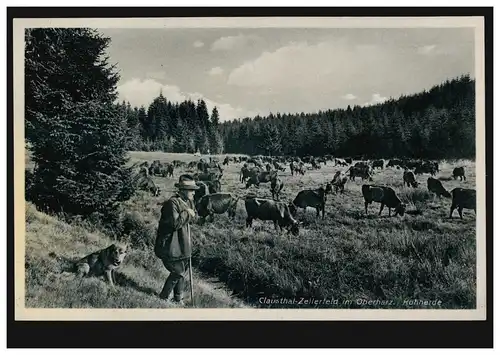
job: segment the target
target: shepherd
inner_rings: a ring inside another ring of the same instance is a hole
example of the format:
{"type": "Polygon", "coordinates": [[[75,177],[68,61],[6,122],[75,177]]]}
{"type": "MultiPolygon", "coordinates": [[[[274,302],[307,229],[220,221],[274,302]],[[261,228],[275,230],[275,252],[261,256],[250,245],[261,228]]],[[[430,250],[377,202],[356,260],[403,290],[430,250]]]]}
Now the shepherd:
{"type": "Polygon", "coordinates": [[[194,201],[194,196],[195,190],[199,189],[191,175],[184,174],[179,177],[179,182],[174,185],[179,191],[162,205],[161,215],[158,227],[154,251],[156,256],[161,259],[165,267],[170,273],[159,296],[162,299],[168,300],[173,290],[173,301],[181,306],[184,306],[183,295],[187,273],[189,270],[191,289],[191,301],[194,305],[191,260],[192,246],[190,232],[190,223],[194,222],[196,215],[194,201]]]}

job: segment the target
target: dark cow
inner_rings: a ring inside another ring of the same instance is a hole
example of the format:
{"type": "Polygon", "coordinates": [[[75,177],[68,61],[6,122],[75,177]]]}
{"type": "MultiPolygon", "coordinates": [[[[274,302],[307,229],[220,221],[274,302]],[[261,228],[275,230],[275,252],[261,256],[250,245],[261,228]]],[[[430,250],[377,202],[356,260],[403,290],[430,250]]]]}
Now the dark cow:
{"type": "Polygon", "coordinates": [[[285,203],[272,200],[248,196],[245,200],[245,208],[247,213],[246,226],[251,227],[254,219],[258,219],[264,221],[273,221],[276,231],[278,228],[282,231],[284,227],[294,235],[299,235],[299,226],[301,223],[294,219],[290,211],[289,206],[285,203]]]}
{"type": "Polygon", "coordinates": [[[247,190],[250,186],[254,185],[258,187],[260,186],[260,183],[266,183],[271,181],[275,178],[277,177],[277,171],[262,171],[257,173],[253,173],[250,177],[246,182],[246,186],[247,190]]]}
{"type": "Polygon", "coordinates": [[[369,167],[369,166],[368,162],[362,161],[358,162],[357,161],[354,165],[354,167],[369,167]]]}
{"type": "Polygon", "coordinates": [[[160,189],[154,182],[152,178],[149,176],[141,176],[137,181],[137,185],[138,189],[151,192],[155,197],[160,195],[161,190],[160,189]]]}
{"type": "Polygon", "coordinates": [[[275,162],[274,160],[273,165],[276,170],[285,171],[285,167],[281,166],[276,160],[275,162]]]}
{"type": "Polygon", "coordinates": [[[196,208],[201,220],[200,222],[203,224],[208,216],[213,222],[214,214],[222,214],[227,212],[230,218],[234,218],[236,214],[236,210],[237,204],[239,197],[233,194],[229,193],[214,193],[203,196],[196,204],[196,208]]]}
{"type": "Polygon", "coordinates": [[[350,180],[354,181],[356,177],[361,177],[363,181],[364,180],[368,179],[369,181],[373,181],[372,175],[369,166],[351,166],[347,171],[349,174],[350,180]]]}
{"type": "Polygon", "coordinates": [[[381,203],[379,214],[380,216],[384,207],[387,206],[389,210],[389,218],[391,215],[391,208],[394,208],[396,215],[404,216],[406,204],[402,203],[392,188],[385,186],[375,185],[371,185],[364,184],[362,187],[362,193],[364,198],[365,204],[365,213],[368,214],[367,211],[368,205],[374,202],[381,203]]]}
{"type": "Polygon", "coordinates": [[[162,164],[159,160],[154,160],[152,164],[150,165],[148,169],[149,175],[155,176],[153,175],[161,176],[163,175],[164,169],[163,165],[162,164]]]}
{"type": "Polygon", "coordinates": [[[317,158],[317,162],[320,163],[324,163],[322,164],[327,165],[327,157],[325,156],[326,157],[321,157],[317,158]]]}
{"type": "Polygon", "coordinates": [[[455,167],[453,171],[453,178],[456,179],[457,179],[458,176],[460,179],[461,182],[463,177],[464,182],[466,179],[465,172],[465,168],[463,167],[455,167]]]}
{"type": "Polygon", "coordinates": [[[320,215],[321,210],[323,219],[325,216],[325,207],[327,196],[327,191],[331,191],[331,186],[328,182],[326,189],[322,187],[312,190],[313,189],[304,190],[300,191],[295,198],[290,206],[290,210],[295,217],[298,208],[303,208],[305,212],[307,207],[311,207],[315,208],[318,216],[320,215]]]}
{"type": "Polygon", "coordinates": [[[348,177],[340,171],[337,171],[334,176],[331,182],[331,184],[334,188],[336,193],[340,190],[341,194],[342,193],[344,192],[345,184],[347,183],[348,177]]]}
{"type": "Polygon", "coordinates": [[[241,182],[245,182],[246,180],[247,179],[261,172],[261,169],[257,167],[248,168],[247,164],[245,163],[243,167],[241,168],[240,173],[240,180],[241,182]]]}
{"type": "Polygon", "coordinates": [[[409,187],[411,186],[415,188],[420,184],[416,181],[415,176],[413,172],[408,170],[405,170],[403,174],[403,185],[405,185],[409,187]]]}
{"type": "Polygon", "coordinates": [[[173,177],[174,169],[174,165],[172,164],[168,164],[166,169],[166,173],[167,177],[173,177]]]}
{"type": "Polygon", "coordinates": [[[279,195],[284,186],[283,181],[279,178],[277,177],[271,180],[271,188],[272,198],[278,201],[279,201],[279,195]]]}
{"type": "Polygon", "coordinates": [[[372,164],[372,167],[373,169],[378,168],[383,169],[384,167],[384,160],[382,159],[378,159],[380,160],[374,160],[372,164]]]}
{"type": "Polygon", "coordinates": [[[474,189],[455,188],[451,191],[452,199],[452,205],[451,205],[449,218],[452,218],[453,211],[457,208],[461,219],[463,219],[462,210],[465,209],[473,209],[476,215],[476,190],[474,189]]]}
{"type": "Polygon", "coordinates": [[[402,160],[398,159],[390,159],[387,164],[387,167],[402,167],[404,165],[402,160]]]}
{"type": "Polygon", "coordinates": [[[219,180],[220,177],[219,174],[212,172],[207,173],[201,172],[203,173],[197,173],[193,174],[193,177],[195,181],[215,181],[219,180]]]}
{"type": "Polygon", "coordinates": [[[196,185],[200,188],[196,190],[195,189],[194,200],[195,204],[204,196],[209,194],[210,193],[209,188],[206,183],[207,182],[200,181],[196,181],[196,185]]]}
{"type": "Polygon", "coordinates": [[[428,191],[435,194],[440,198],[443,196],[450,198],[451,198],[451,194],[444,188],[441,182],[437,179],[430,177],[427,180],[427,185],[428,191]]]}
{"type": "Polygon", "coordinates": [[[429,161],[425,162],[415,168],[415,174],[418,174],[429,173],[433,176],[435,176],[438,171],[438,165],[436,162],[432,162],[429,161]]]}
{"type": "Polygon", "coordinates": [[[305,170],[306,172],[304,165],[304,164],[300,163],[302,164],[296,165],[295,166],[295,170],[296,174],[298,174],[305,175],[305,170]]]}
{"type": "Polygon", "coordinates": [[[311,162],[312,166],[312,168],[317,170],[321,168],[320,163],[313,159],[311,162]]]}

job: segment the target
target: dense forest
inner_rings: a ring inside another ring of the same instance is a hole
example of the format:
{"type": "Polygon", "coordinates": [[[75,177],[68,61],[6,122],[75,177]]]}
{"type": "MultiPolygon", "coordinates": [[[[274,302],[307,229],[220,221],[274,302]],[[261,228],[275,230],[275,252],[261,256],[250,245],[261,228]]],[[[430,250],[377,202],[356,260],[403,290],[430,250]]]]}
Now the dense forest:
{"type": "Polygon", "coordinates": [[[224,146],[227,153],[286,155],[313,155],[332,154],[336,156],[363,155],[369,157],[466,158],[475,157],[475,108],[474,81],[468,76],[462,76],[420,93],[389,100],[383,103],[366,107],[355,106],[344,109],[335,109],[306,114],[277,114],[266,117],[245,118],[241,121],[224,122],[220,128],[224,141],[224,146]]]}
{"type": "Polygon", "coordinates": [[[210,152],[214,154],[229,153],[279,155],[314,155],[332,154],[338,156],[363,155],[369,157],[470,158],[475,156],[475,109],[474,80],[465,75],[436,86],[427,91],[386,101],[376,105],[364,107],[356,106],[345,109],[335,109],[313,113],[282,114],[278,113],[263,117],[246,118],[220,123],[216,106],[209,115],[204,100],[175,103],[169,101],[161,94],[146,108],[132,108],[125,101],[119,105],[127,120],[130,150],[161,150],[169,152],[210,152]]]}

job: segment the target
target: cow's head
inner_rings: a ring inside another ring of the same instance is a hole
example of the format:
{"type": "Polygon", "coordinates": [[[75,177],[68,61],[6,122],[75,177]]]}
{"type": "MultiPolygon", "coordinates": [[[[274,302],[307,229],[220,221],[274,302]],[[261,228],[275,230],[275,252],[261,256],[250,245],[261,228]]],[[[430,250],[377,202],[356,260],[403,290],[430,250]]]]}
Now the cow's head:
{"type": "Polygon", "coordinates": [[[406,210],[406,204],[404,203],[400,203],[395,209],[396,216],[397,215],[404,216],[404,214],[406,210]]]}
{"type": "Polygon", "coordinates": [[[302,222],[301,222],[294,220],[293,221],[292,220],[288,226],[288,232],[294,234],[292,235],[298,236],[300,231],[300,225],[302,225],[302,222]]]}

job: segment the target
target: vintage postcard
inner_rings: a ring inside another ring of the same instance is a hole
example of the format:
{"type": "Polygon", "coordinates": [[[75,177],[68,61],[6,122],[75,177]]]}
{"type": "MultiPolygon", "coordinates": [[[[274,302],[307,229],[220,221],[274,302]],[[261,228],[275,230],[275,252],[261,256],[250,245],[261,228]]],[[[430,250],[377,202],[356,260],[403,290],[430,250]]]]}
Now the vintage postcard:
{"type": "Polygon", "coordinates": [[[225,18],[89,18],[13,19],[15,145],[15,320],[481,320],[486,318],[486,219],[484,25],[482,17],[225,18]]]}

